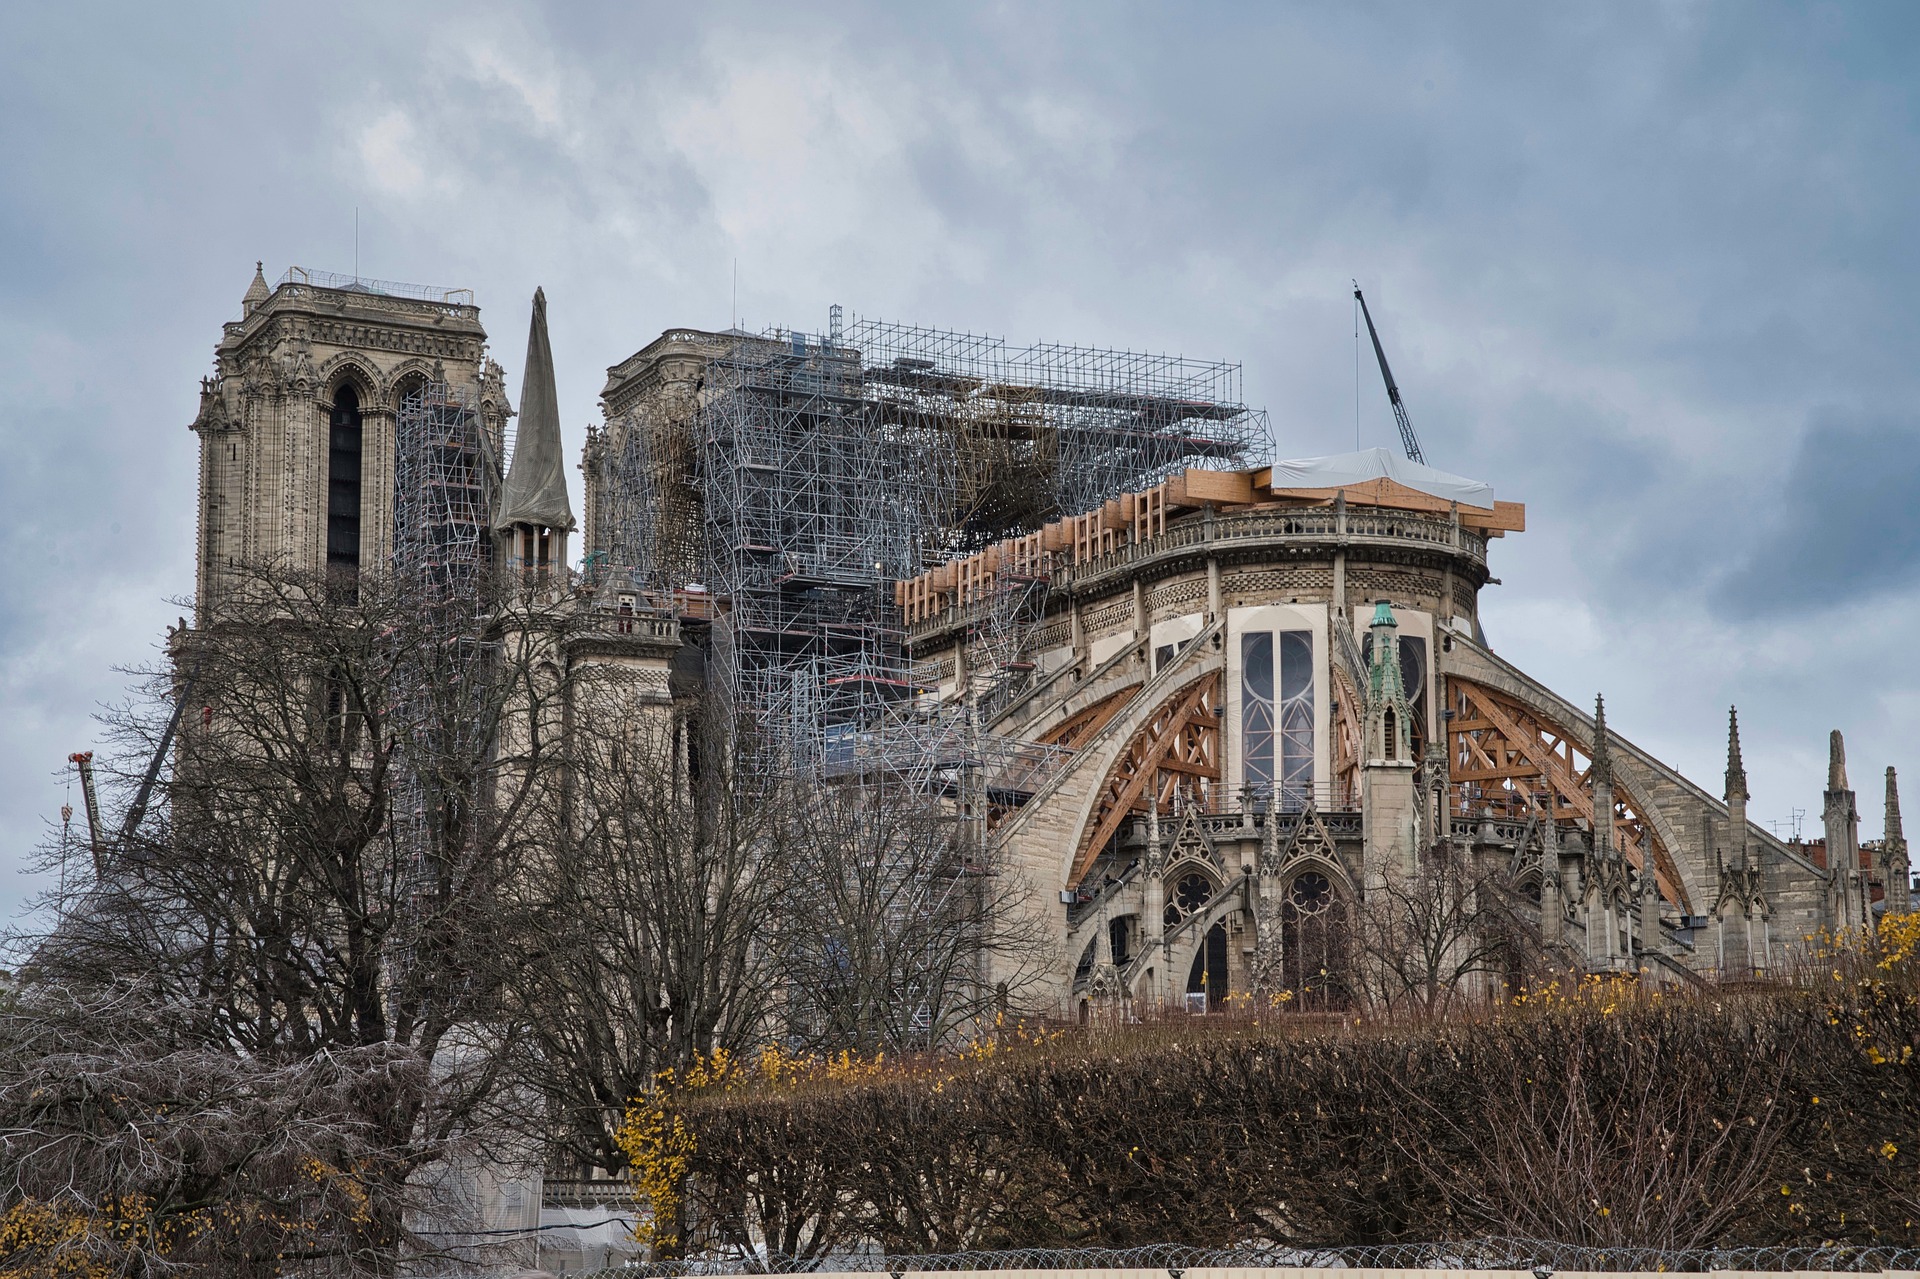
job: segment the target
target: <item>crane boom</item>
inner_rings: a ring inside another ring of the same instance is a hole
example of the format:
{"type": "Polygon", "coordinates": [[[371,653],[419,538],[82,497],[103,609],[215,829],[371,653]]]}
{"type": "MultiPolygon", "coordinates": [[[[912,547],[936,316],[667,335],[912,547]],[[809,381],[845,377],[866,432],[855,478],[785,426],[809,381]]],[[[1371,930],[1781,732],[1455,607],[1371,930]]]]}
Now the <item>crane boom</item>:
{"type": "Polygon", "coordinates": [[[1376,355],[1406,454],[1410,460],[1424,464],[1423,454],[1389,367],[1388,362],[1362,293],[1356,282],[1353,296],[1359,302],[1376,355]]]}
{"type": "Polygon", "coordinates": [[[103,870],[105,858],[102,837],[102,822],[92,767],[93,751],[70,753],[69,760],[77,769],[81,783],[83,802],[89,829],[89,846],[97,874],[103,870]]]}

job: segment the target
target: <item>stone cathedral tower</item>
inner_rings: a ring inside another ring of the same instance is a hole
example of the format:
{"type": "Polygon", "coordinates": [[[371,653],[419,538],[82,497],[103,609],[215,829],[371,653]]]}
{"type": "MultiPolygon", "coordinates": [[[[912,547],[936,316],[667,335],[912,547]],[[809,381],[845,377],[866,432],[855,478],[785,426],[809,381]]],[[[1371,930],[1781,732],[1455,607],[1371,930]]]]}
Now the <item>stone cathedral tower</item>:
{"type": "Polygon", "coordinates": [[[486,335],[470,291],[431,289],[292,269],[271,289],[258,265],[238,320],[226,324],[215,352],[215,372],[203,380],[199,413],[191,425],[201,444],[195,596],[203,608],[227,586],[239,565],[272,563],[306,571],[357,572],[359,565],[384,563],[392,550],[395,415],[402,396],[433,379],[479,407],[484,427],[498,449],[510,414],[501,369],[486,356],[486,335]]]}

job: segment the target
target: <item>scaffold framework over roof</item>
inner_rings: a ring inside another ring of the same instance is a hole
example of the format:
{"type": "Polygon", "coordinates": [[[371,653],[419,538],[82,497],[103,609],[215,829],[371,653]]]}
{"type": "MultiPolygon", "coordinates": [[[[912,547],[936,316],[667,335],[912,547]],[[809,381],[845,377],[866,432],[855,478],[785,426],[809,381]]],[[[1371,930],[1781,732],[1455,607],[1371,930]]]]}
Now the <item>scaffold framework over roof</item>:
{"type": "Polygon", "coordinates": [[[834,339],[860,352],[865,395],[883,418],[932,426],[952,453],[952,488],[943,495],[938,544],[950,558],[1153,483],[1185,465],[1233,465],[1262,450],[1268,437],[1265,417],[1240,402],[1240,365],[1050,342],[1015,348],[1002,339],[858,317],[834,339]]]}
{"type": "MultiPolygon", "coordinates": [[[[631,577],[668,607],[692,585],[717,602],[713,646],[720,683],[742,711],[757,717],[794,766],[817,775],[851,764],[928,778],[938,771],[910,754],[953,755],[956,724],[930,721],[909,669],[891,584],[1196,465],[1230,468],[1265,450],[1267,420],[1241,403],[1238,364],[1051,343],[1016,346],[994,337],[856,317],[844,326],[837,306],[823,336],[789,330],[713,335],[697,403],[685,414],[638,408],[610,421],[605,492],[611,516],[602,566],[631,577]]],[[[1005,593],[1004,608],[983,622],[971,675],[975,699],[1004,700],[1024,681],[1023,638],[1045,603],[1044,580],[1005,593]]]]}

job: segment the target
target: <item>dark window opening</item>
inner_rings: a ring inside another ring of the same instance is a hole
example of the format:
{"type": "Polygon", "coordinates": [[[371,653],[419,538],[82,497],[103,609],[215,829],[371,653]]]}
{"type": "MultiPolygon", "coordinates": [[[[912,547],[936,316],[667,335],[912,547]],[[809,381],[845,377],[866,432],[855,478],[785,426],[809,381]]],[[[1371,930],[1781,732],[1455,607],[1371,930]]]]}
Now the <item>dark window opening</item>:
{"type": "Polygon", "coordinates": [[[361,561],[362,419],[357,392],[348,384],[338,391],[330,416],[327,501],[327,567],[355,573],[361,561]]]}
{"type": "Polygon", "coordinates": [[[1243,768],[1245,783],[1261,791],[1270,791],[1275,780],[1275,750],[1276,746],[1273,667],[1273,636],[1266,632],[1255,632],[1242,635],[1242,728],[1243,768]]]}
{"type": "Polygon", "coordinates": [[[1223,920],[1212,926],[1197,952],[1188,977],[1187,990],[1188,994],[1205,993],[1208,1012],[1224,1008],[1229,991],[1227,931],[1223,920]]]}
{"type": "Polygon", "coordinates": [[[1308,869],[1293,878],[1281,900],[1281,932],[1282,982],[1297,998],[1296,1008],[1309,1009],[1335,1009],[1349,1006],[1346,964],[1348,939],[1345,903],[1327,875],[1308,869]]]}
{"type": "Polygon", "coordinates": [[[327,746],[352,753],[357,750],[361,716],[345,673],[338,668],[328,671],[324,681],[325,711],[325,738],[327,746]]]}
{"type": "Polygon", "coordinates": [[[1314,783],[1314,696],[1313,635],[1307,631],[1287,631],[1279,633],[1278,740],[1279,779],[1282,795],[1282,808],[1289,811],[1304,807],[1311,796],[1314,783]]]}

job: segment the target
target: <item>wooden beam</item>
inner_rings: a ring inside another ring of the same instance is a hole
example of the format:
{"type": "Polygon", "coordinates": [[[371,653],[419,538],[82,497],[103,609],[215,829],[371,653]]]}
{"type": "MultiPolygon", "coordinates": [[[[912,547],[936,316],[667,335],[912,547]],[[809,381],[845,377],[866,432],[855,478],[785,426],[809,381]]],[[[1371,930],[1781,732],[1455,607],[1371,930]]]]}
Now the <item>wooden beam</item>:
{"type": "MultiPolygon", "coordinates": [[[[1101,787],[1102,803],[1096,806],[1093,819],[1069,875],[1069,884],[1078,885],[1155,776],[1196,711],[1205,706],[1208,697],[1218,693],[1220,675],[1216,670],[1205,675],[1154,712],[1118,760],[1101,787]]],[[[1209,711],[1206,719],[1217,733],[1219,724],[1209,711]]],[[[1210,775],[1218,778],[1217,766],[1210,775]]]]}
{"type": "Polygon", "coordinates": [[[1167,482],[1167,498],[1169,505],[1194,508],[1210,502],[1217,504],[1244,504],[1253,502],[1253,473],[1246,471],[1223,472],[1190,468],[1167,482]]]}
{"type": "MultiPolygon", "coordinates": [[[[1506,746],[1522,755],[1534,768],[1519,766],[1503,769],[1481,750],[1482,757],[1497,772],[1490,776],[1482,769],[1464,769],[1449,773],[1452,781],[1466,782],[1544,777],[1556,799],[1555,810],[1565,809],[1598,828],[1586,771],[1578,771],[1570,762],[1574,743],[1569,732],[1542,722],[1537,729],[1519,723],[1502,703],[1498,694],[1472,682],[1455,678],[1448,680],[1450,692],[1457,688],[1469,712],[1491,721],[1506,746]],[[1542,734],[1555,738],[1551,745],[1541,740],[1542,734]]],[[[1616,778],[1615,793],[1616,811],[1608,815],[1609,830],[1645,830],[1657,885],[1662,894],[1684,910],[1691,909],[1671,857],[1624,787],[1616,778]]],[[[1631,840],[1624,849],[1631,864],[1644,869],[1642,852],[1631,840]]],[[[1474,743],[1457,725],[1453,730],[1456,742],[1474,743]]],[[[1538,715],[1516,704],[1515,708],[1534,722],[1538,715]]]]}

